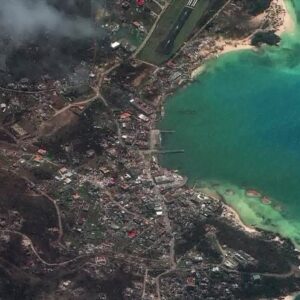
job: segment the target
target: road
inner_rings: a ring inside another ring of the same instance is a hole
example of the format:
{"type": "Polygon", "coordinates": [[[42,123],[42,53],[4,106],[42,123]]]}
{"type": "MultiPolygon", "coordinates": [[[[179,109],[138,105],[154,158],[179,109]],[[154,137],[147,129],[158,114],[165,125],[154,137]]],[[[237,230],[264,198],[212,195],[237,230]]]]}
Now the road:
{"type": "Polygon", "coordinates": [[[145,218],[141,215],[130,211],[126,208],[123,206],[118,202],[113,199],[113,197],[109,191],[106,191],[105,194],[106,195],[109,197],[111,203],[115,204],[117,206],[122,210],[131,215],[135,218],[140,219],[146,221],[146,218],[145,218]]]}
{"type": "Polygon", "coordinates": [[[101,93],[101,87],[105,76],[115,69],[120,66],[121,62],[120,61],[116,61],[112,66],[101,74],[100,74],[98,82],[96,86],[94,87],[93,88],[95,92],[97,97],[99,97],[105,106],[107,107],[114,122],[117,130],[117,134],[120,145],[124,146],[124,142],[122,138],[121,129],[119,125],[119,123],[116,119],[112,110],[109,104],[105,98],[101,93]]]}
{"type": "MultiPolygon", "coordinates": [[[[16,93],[25,94],[37,94],[48,93],[53,91],[57,91],[57,88],[46,89],[42,90],[28,91],[13,89],[6,88],[2,87],[0,87],[0,90],[6,92],[16,93]]],[[[82,86],[82,84],[78,84],[80,85],[71,85],[66,88],[74,88],[82,86]]]]}
{"type": "Polygon", "coordinates": [[[45,265],[50,266],[50,267],[53,266],[53,267],[58,266],[62,266],[70,263],[76,261],[81,258],[87,257],[86,255],[82,255],[66,261],[58,263],[51,263],[44,260],[39,254],[35,248],[31,239],[26,235],[22,233],[17,231],[7,230],[0,230],[0,232],[5,233],[15,234],[21,236],[23,240],[27,242],[29,246],[33,253],[39,261],[45,265]]]}
{"type": "Polygon", "coordinates": [[[146,294],[146,288],[148,276],[148,269],[146,269],[145,272],[143,284],[143,285],[142,300],[145,298],[146,294]]]}
{"type": "Polygon", "coordinates": [[[70,104],[55,112],[56,113],[52,116],[54,117],[73,107],[77,107],[80,106],[85,105],[98,99],[100,97],[97,95],[95,96],[94,96],[90,98],[83,101],[78,102],[70,104]]]}
{"type": "MultiPolygon", "coordinates": [[[[189,39],[192,40],[194,39],[202,33],[205,29],[215,18],[219,16],[219,15],[232,1],[233,0],[228,0],[211,18],[189,39]]],[[[185,45],[182,45],[180,50],[176,53],[173,59],[174,59],[182,53],[185,48],[185,45]]]]}
{"type": "Polygon", "coordinates": [[[137,56],[144,47],[150,38],[157,26],[160,20],[160,19],[165,12],[167,8],[168,8],[171,3],[172,2],[167,2],[156,19],[149,32],[146,37],[142,43],[134,53],[132,56],[134,59],[137,56]]]}
{"type": "Polygon", "coordinates": [[[56,202],[56,200],[51,197],[46,193],[35,187],[35,183],[26,177],[25,176],[21,176],[13,170],[3,169],[9,173],[12,173],[26,181],[30,186],[34,187],[33,190],[44,197],[52,203],[55,208],[57,216],[58,222],[59,235],[58,236],[57,242],[61,243],[60,242],[63,236],[63,228],[62,224],[61,215],[59,208],[56,202]]]}
{"type": "Polygon", "coordinates": [[[155,194],[157,200],[162,208],[164,222],[165,226],[165,230],[168,235],[170,236],[169,249],[169,269],[160,274],[155,278],[156,286],[157,299],[159,300],[161,299],[160,292],[160,277],[173,271],[176,270],[177,265],[175,255],[175,236],[174,236],[172,227],[171,222],[168,216],[168,211],[165,202],[165,198],[161,193],[161,192],[153,179],[151,172],[151,167],[149,159],[148,159],[144,156],[142,152],[141,151],[141,155],[142,155],[146,165],[146,170],[148,177],[152,179],[153,187],[153,191],[155,194]]]}

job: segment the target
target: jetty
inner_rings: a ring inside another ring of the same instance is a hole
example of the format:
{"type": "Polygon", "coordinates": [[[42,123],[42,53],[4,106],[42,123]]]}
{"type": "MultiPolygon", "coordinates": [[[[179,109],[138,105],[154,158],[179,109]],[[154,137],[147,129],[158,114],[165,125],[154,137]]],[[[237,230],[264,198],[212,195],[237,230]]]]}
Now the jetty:
{"type": "Polygon", "coordinates": [[[172,154],[183,153],[185,152],[184,149],[177,149],[173,150],[155,150],[153,151],[159,154],[172,154]]]}
{"type": "Polygon", "coordinates": [[[175,133],[175,130],[160,130],[160,133],[175,133]]]}

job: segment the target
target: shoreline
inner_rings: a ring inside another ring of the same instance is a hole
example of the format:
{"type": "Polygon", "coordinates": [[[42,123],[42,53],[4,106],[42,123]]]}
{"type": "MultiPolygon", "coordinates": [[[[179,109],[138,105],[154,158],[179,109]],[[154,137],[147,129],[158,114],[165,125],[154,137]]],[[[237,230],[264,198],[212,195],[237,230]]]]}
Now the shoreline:
{"type": "Polygon", "coordinates": [[[283,8],[284,12],[283,21],[282,25],[280,26],[276,32],[279,36],[286,33],[292,33],[295,29],[296,26],[295,21],[292,15],[292,12],[290,12],[288,7],[287,4],[287,0],[278,0],[278,5],[279,5],[283,8]]]}
{"type": "MultiPolygon", "coordinates": [[[[206,66],[209,60],[218,58],[222,55],[228,53],[238,51],[251,50],[256,51],[258,48],[252,45],[251,44],[251,37],[254,33],[248,37],[243,39],[227,39],[221,38],[215,42],[217,47],[218,47],[219,51],[209,57],[198,66],[192,70],[190,76],[191,80],[194,80],[206,70],[206,66]]],[[[278,21],[281,23],[275,31],[276,34],[281,37],[284,34],[293,32],[295,29],[295,21],[292,16],[289,10],[286,1],[288,0],[273,0],[273,3],[270,5],[279,5],[282,10],[281,15],[278,16],[280,20],[278,21]]],[[[263,13],[253,19],[258,18],[261,16],[265,17],[265,13],[263,13]]]]}
{"type": "Polygon", "coordinates": [[[254,234],[258,236],[260,234],[258,230],[254,227],[251,226],[244,223],[241,218],[237,211],[231,206],[224,201],[222,201],[224,205],[224,209],[225,208],[223,213],[225,218],[231,220],[231,221],[236,223],[239,226],[246,232],[250,234],[254,234]]]}
{"type": "Polygon", "coordinates": [[[295,300],[298,295],[300,295],[300,292],[296,292],[290,295],[288,295],[283,298],[283,300],[295,300]]]}
{"type": "Polygon", "coordinates": [[[247,50],[251,50],[255,51],[256,48],[250,44],[250,40],[248,37],[247,39],[239,40],[220,39],[216,41],[217,47],[221,50],[215,54],[214,54],[209,57],[198,66],[191,71],[190,77],[192,81],[194,80],[206,70],[207,64],[210,60],[214,59],[218,59],[221,55],[232,52],[247,50]]]}
{"type": "MultiPolygon", "coordinates": [[[[219,50],[217,53],[212,53],[203,61],[195,68],[191,69],[190,74],[190,78],[192,82],[203,73],[206,71],[208,62],[219,57],[224,54],[237,51],[250,50],[256,51],[258,48],[252,45],[251,44],[251,37],[255,32],[246,38],[238,40],[230,39],[225,39],[221,38],[218,40],[216,40],[216,44],[219,50]]],[[[286,0],[275,0],[270,4],[276,7],[276,5],[280,6],[281,14],[278,16],[279,20],[277,20],[277,28],[275,29],[275,33],[280,36],[286,33],[291,33],[296,28],[295,22],[287,6],[286,0]]],[[[260,233],[258,230],[250,225],[245,224],[242,220],[238,212],[232,207],[224,200],[222,200],[224,207],[224,217],[249,234],[259,235],[260,233]]],[[[295,247],[300,249],[300,246],[298,246],[292,241],[295,247]]]]}
{"type": "Polygon", "coordinates": [[[253,235],[260,236],[260,232],[254,227],[243,222],[243,221],[238,213],[233,207],[226,203],[226,202],[223,196],[217,193],[209,188],[205,188],[201,189],[200,187],[199,191],[204,193],[208,195],[211,199],[222,202],[224,209],[222,213],[222,216],[233,223],[238,227],[239,227],[246,232],[250,234],[255,234],[253,235]]]}

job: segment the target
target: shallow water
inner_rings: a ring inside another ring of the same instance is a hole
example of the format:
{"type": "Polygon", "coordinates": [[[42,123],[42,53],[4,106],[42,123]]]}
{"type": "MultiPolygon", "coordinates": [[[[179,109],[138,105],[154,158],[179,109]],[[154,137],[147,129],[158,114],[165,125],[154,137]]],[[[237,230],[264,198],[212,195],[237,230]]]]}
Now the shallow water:
{"type": "MultiPolygon", "coordinates": [[[[169,99],[166,105],[166,116],[160,123],[160,128],[175,130],[174,134],[163,135],[163,147],[167,149],[186,149],[184,154],[163,156],[162,165],[177,169],[190,178],[190,182],[199,181],[201,185],[211,187],[223,195],[226,201],[236,209],[244,222],[280,233],[291,238],[300,245],[300,32],[298,24],[294,32],[284,35],[280,47],[265,47],[258,52],[248,51],[234,52],[223,55],[217,60],[209,62],[205,71],[196,82],[169,99]],[[271,199],[271,204],[263,204],[261,198],[247,197],[245,189],[255,189],[271,199]]],[[[292,1],[288,3],[293,10],[295,19],[300,15],[300,2],[292,1]]]]}

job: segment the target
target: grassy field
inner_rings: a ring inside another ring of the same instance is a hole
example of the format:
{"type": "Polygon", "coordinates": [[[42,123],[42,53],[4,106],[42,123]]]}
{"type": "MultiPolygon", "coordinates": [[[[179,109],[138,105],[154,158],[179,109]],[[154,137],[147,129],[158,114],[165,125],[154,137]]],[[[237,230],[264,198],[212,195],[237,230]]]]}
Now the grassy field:
{"type": "Polygon", "coordinates": [[[173,51],[168,55],[163,55],[156,51],[160,43],[164,40],[179,16],[182,10],[186,4],[188,0],[173,0],[173,3],[170,5],[161,18],[157,26],[157,27],[141,52],[139,53],[138,58],[149,62],[158,65],[165,61],[178,50],[183,43],[187,40],[192,33],[194,29],[204,15],[207,10],[209,6],[209,0],[199,0],[195,8],[187,21],[178,35],[175,41],[173,51]]]}

